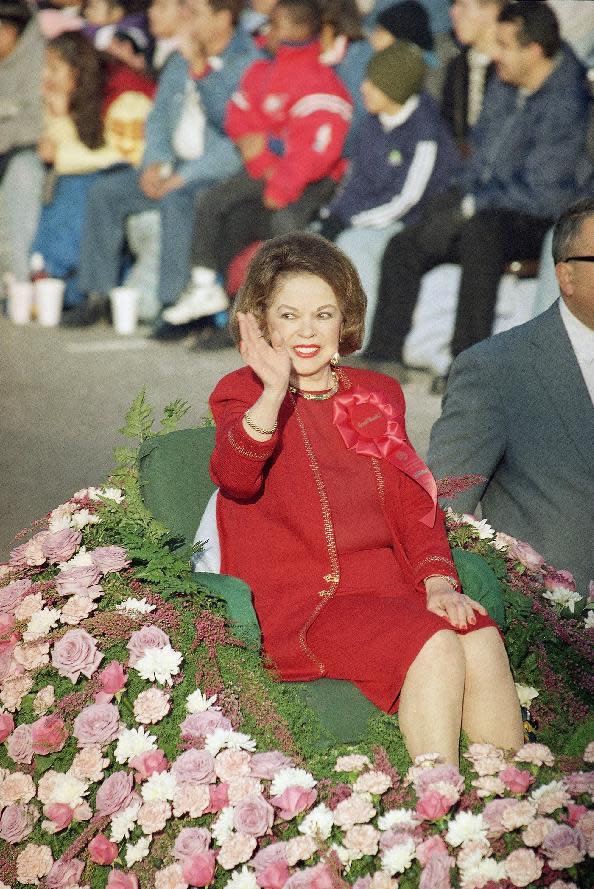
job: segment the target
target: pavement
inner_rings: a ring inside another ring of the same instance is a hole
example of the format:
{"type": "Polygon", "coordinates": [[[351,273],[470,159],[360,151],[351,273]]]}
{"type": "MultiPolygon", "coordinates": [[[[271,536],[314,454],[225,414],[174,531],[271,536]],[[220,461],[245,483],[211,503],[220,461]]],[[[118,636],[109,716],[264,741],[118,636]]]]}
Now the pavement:
{"type": "MultiPolygon", "coordinates": [[[[240,355],[232,349],[201,353],[188,349],[189,343],[157,343],[146,338],[148,327],[129,337],[117,336],[106,323],[86,329],[42,328],[36,323],[17,328],[6,317],[0,317],[0,562],[6,559],[17,532],[61,503],[82,487],[101,484],[113,467],[113,449],[127,442],[119,433],[126,410],[143,387],[158,420],[165,405],[179,397],[191,404],[182,426],[196,426],[207,410],[207,397],[220,377],[242,365],[240,355]]],[[[428,395],[429,375],[416,371],[404,388],[407,401],[407,426],[411,440],[421,455],[426,456],[430,430],[440,411],[440,397],[428,395]]]]}

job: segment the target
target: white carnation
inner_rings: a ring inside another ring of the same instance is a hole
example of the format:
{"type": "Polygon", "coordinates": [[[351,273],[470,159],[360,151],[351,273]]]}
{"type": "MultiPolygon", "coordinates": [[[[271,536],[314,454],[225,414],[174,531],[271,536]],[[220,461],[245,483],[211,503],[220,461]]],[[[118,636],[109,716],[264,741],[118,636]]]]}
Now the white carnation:
{"type": "Polygon", "coordinates": [[[155,800],[164,801],[173,800],[177,787],[175,777],[171,772],[154,773],[142,784],[142,796],[145,801],[151,801],[155,800]]]}
{"type": "Polygon", "coordinates": [[[129,868],[146,857],[149,852],[151,840],[151,837],[142,836],[135,844],[128,844],[126,848],[125,859],[126,857],[126,866],[129,868]]]}
{"type": "Polygon", "coordinates": [[[71,526],[77,530],[81,530],[88,525],[100,523],[100,517],[86,509],[82,509],[72,515],[71,526]]]}
{"type": "Polygon", "coordinates": [[[544,598],[563,608],[568,608],[572,614],[573,613],[576,605],[583,598],[576,592],[564,587],[558,586],[552,590],[548,590],[542,594],[544,598]]]}
{"type": "Polygon", "coordinates": [[[127,839],[135,826],[141,805],[140,801],[136,800],[129,806],[120,812],[113,815],[111,819],[111,841],[118,843],[124,839],[127,839]]]}
{"type": "Polygon", "coordinates": [[[43,609],[32,615],[23,634],[23,641],[30,642],[42,638],[48,634],[51,630],[57,626],[61,613],[59,609],[43,609]]]}
{"type": "Polygon", "coordinates": [[[139,673],[143,679],[161,684],[172,685],[172,677],[179,673],[180,667],[183,657],[181,652],[176,651],[168,644],[161,648],[155,648],[151,647],[146,649],[144,655],[135,663],[135,668],[139,673]]]}
{"type": "Polygon", "coordinates": [[[491,881],[497,883],[506,878],[506,871],[504,862],[498,862],[492,858],[480,858],[480,860],[471,862],[470,866],[461,869],[461,888],[472,887],[472,889],[479,889],[491,881]]]}
{"type": "Polygon", "coordinates": [[[186,703],[187,711],[192,714],[203,712],[209,709],[220,710],[220,708],[213,706],[217,699],[217,695],[214,695],[208,698],[202,694],[201,689],[196,689],[195,691],[187,696],[186,703]]]}
{"type": "Polygon", "coordinates": [[[52,513],[48,526],[48,529],[52,534],[67,529],[71,527],[71,515],[64,513],[59,513],[55,515],[52,513]]]}
{"type": "Polygon", "coordinates": [[[116,761],[120,764],[127,763],[132,757],[157,749],[157,740],[155,736],[148,734],[144,727],[129,729],[123,728],[120,732],[114,754],[116,761]]]}
{"type": "Polygon", "coordinates": [[[517,683],[515,685],[521,707],[529,708],[532,701],[539,695],[538,689],[517,683]]]}
{"type": "MultiPolygon", "coordinates": [[[[98,494],[101,498],[116,501],[114,502],[120,503],[124,499],[122,490],[118,488],[112,487],[106,487],[98,489],[98,494]]],[[[96,496],[91,499],[98,499],[96,496]]]]}
{"type": "Polygon", "coordinates": [[[155,610],[156,606],[148,603],[145,598],[139,599],[133,597],[129,597],[115,607],[118,612],[135,613],[145,614],[155,610]]]}
{"type": "Polygon", "coordinates": [[[258,889],[258,885],[256,881],[255,873],[244,865],[241,869],[241,871],[237,870],[232,872],[231,877],[226,884],[226,889],[258,889]]]}
{"type": "Polygon", "coordinates": [[[387,811],[385,814],[380,816],[377,823],[380,830],[388,830],[397,826],[405,828],[414,828],[420,823],[419,819],[415,818],[412,810],[401,808],[387,811]]]}
{"type": "Polygon", "coordinates": [[[567,789],[562,781],[552,781],[533,790],[530,795],[529,799],[538,804],[543,796],[567,794],[567,789]]]}
{"type": "Polygon", "coordinates": [[[84,782],[76,778],[69,773],[56,773],[52,785],[52,790],[50,803],[58,803],[68,805],[75,808],[84,802],[84,797],[88,791],[88,785],[84,782]]]}
{"type": "Polygon", "coordinates": [[[61,570],[65,570],[76,567],[82,567],[94,565],[91,554],[86,551],[86,546],[81,546],[77,553],[68,561],[59,563],[57,567],[61,570]]]}
{"type": "Polygon", "coordinates": [[[392,876],[398,873],[402,873],[410,867],[414,859],[416,846],[413,839],[409,837],[404,842],[396,844],[383,852],[381,856],[382,862],[382,869],[386,871],[392,876]]]}
{"type": "Polygon", "coordinates": [[[71,496],[73,500],[82,500],[86,498],[95,501],[99,500],[99,495],[100,489],[93,486],[88,486],[90,487],[81,489],[71,496]]]}
{"type": "Polygon", "coordinates": [[[205,737],[205,749],[214,756],[223,749],[243,749],[252,752],[256,750],[256,742],[248,735],[244,733],[227,730],[219,727],[205,737]]]}
{"type": "Polygon", "coordinates": [[[309,772],[299,768],[284,768],[276,774],[272,782],[270,791],[273,796],[282,794],[288,787],[300,787],[306,789],[313,789],[317,782],[309,772]]]}
{"type": "Polygon", "coordinates": [[[217,817],[210,827],[211,833],[218,844],[221,845],[233,835],[234,831],[233,819],[234,819],[234,806],[227,806],[222,809],[217,817]]]}
{"type": "Polygon", "coordinates": [[[322,802],[308,813],[300,824],[298,829],[301,833],[309,836],[317,840],[326,840],[330,835],[334,822],[332,811],[322,802]]]}
{"type": "Polygon", "coordinates": [[[480,539],[492,539],[495,535],[495,531],[486,520],[479,520],[468,514],[464,514],[462,517],[462,521],[467,524],[470,524],[478,533],[480,539]]]}
{"type": "Polygon", "coordinates": [[[333,844],[331,848],[336,854],[344,868],[348,871],[354,861],[363,857],[363,853],[359,852],[354,849],[349,849],[339,844],[333,844]]]}
{"type": "Polygon", "coordinates": [[[449,824],[445,839],[452,846],[459,846],[464,842],[470,840],[479,840],[486,839],[487,835],[487,825],[481,813],[475,816],[472,812],[460,811],[449,824]]]}
{"type": "Polygon", "coordinates": [[[594,610],[589,610],[587,616],[584,621],[585,629],[594,629],[594,610]]]}

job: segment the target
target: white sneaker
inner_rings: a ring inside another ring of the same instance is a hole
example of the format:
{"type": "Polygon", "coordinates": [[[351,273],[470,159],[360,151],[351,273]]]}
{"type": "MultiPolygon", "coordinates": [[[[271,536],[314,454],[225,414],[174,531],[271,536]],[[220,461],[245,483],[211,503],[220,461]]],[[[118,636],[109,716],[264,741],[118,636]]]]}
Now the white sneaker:
{"type": "Polygon", "coordinates": [[[211,269],[192,269],[192,281],[183,292],[176,303],[163,311],[161,316],[164,321],[174,326],[185,324],[197,319],[215,314],[228,308],[230,304],[229,299],[222,286],[217,283],[215,274],[211,269]]]}

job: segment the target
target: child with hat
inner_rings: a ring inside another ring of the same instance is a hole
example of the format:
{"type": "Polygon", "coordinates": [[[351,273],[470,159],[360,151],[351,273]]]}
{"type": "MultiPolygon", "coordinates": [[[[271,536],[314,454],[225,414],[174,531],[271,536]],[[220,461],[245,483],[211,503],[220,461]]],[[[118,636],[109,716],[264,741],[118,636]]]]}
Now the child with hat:
{"type": "Polygon", "coordinates": [[[368,114],[362,124],[350,167],[337,195],[323,213],[321,233],[336,242],[356,266],[368,298],[368,330],[376,303],[380,263],[386,244],[398,230],[417,219],[426,200],[449,187],[460,166],[460,156],[435,102],[422,88],[425,68],[421,50],[409,42],[397,40],[390,46],[371,57],[361,89],[368,114]]]}

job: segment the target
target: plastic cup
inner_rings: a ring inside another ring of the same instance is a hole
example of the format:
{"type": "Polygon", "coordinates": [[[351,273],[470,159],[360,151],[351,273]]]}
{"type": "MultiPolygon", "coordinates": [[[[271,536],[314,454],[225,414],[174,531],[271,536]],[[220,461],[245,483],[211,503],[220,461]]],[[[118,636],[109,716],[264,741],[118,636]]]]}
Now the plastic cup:
{"type": "Polygon", "coordinates": [[[52,278],[44,278],[36,281],[34,286],[35,290],[35,301],[37,313],[37,319],[40,325],[44,327],[55,327],[59,325],[61,320],[65,284],[63,280],[52,278]]]}
{"type": "Polygon", "coordinates": [[[120,335],[130,335],[136,332],[138,319],[138,308],[139,296],[138,292],[135,288],[126,286],[121,286],[112,289],[110,296],[113,325],[116,333],[120,335]]]}
{"type": "Polygon", "coordinates": [[[8,293],[8,315],[11,321],[17,325],[25,325],[31,321],[34,293],[34,288],[32,282],[24,282],[12,281],[7,285],[8,293]]]}

